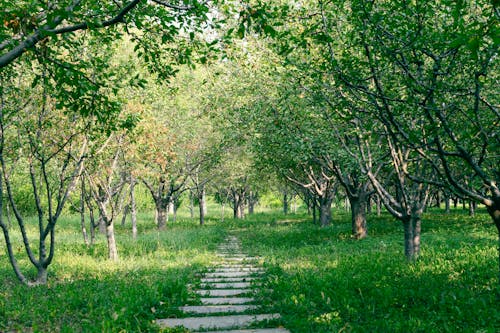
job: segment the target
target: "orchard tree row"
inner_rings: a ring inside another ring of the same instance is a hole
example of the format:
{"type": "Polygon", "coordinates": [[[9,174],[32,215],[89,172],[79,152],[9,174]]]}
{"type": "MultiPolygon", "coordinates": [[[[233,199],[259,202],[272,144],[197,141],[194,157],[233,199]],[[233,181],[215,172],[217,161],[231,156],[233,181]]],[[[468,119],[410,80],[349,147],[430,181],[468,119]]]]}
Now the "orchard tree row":
{"type": "MultiPolygon", "coordinates": [[[[324,227],[331,223],[331,203],[340,192],[348,199],[351,210],[353,237],[361,239],[367,236],[366,210],[373,198],[404,225],[404,253],[411,262],[419,256],[422,216],[433,194],[455,197],[485,205],[500,235],[499,138],[498,56],[500,12],[497,1],[440,1],[425,4],[413,1],[250,1],[245,3],[217,1],[65,1],[3,3],[0,30],[0,113],[1,211],[13,211],[28,257],[39,273],[35,283],[45,283],[54,252],[55,226],[68,201],[78,193],[84,233],[86,210],[91,215],[91,236],[96,225],[104,226],[111,260],[119,259],[113,225],[125,206],[135,217],[134,186],[143,186],[151,193],[158,228],[165,228],[169,210],[186,191],[199,202],[201,225],[204,221],[204,203],[209,186],[220,203],[231,202],[235,217],[243,217],[246,204],[250,211],[261,193],[273,184],[285,194],[298,192],[324,227]],[[28,236],[24,206],[31,207],[38,220],[36,246],[28,236]]],[[[2,214],[0,221],[11,263],[20,281],[28,283],[14,257],[8,224],[2,214]]]]}

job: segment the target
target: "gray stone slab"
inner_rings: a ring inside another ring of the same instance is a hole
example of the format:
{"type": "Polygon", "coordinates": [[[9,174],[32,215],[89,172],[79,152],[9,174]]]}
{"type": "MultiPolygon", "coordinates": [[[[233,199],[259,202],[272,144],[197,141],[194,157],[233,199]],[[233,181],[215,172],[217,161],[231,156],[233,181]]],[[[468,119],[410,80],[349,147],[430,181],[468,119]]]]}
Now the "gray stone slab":
{"type": "Polygon", "coordinates": [[[224,277],[222,278],[243,277],[251,277],[253,276],[258,275],[259,272],[210,272],[212,273],[208,273],[204,274],[204,277],[209,278],[217,278],[224,277]]]}
{"type": "Polygon", "coordinates": [[[254,302],[254,298],[250,297],[211,297],[207,298],[202,298],[200,299],[202,303],[202,304],[209,305],[231,304],[245,304],[249,303],[254,302]]]}
{"type": "Polygon", "coordinates": [[[224,259],[227,261],[243,262],[248,261],[255,261],[261,259],[257,257],[225,257],[224,259]]]}
{"type": "Polygon", "coordinates": [[[196,317],[177,319],[159,319],[155,321],[161,328],[182,326],[191,330],[210,329],[214,330],[217,329],[221,330],[248,326],[253,323],[268,320],[277,319],[281,318],[279,314],[260,314],[256,315],[242,315],[220,316],[196,317]]]}
{"type": "Polygon", "coordinates": [[[187,313],[207,314],[222,313],[239,313],[257,309],[257,305],[251,305],[245,304],[247,305],[214,305],[192,306],[185,306],[178,308],[187,313]]]}
{"type": "Polygon", "coordinates": [[[255,291],[252,289],[213,289],[211,290],[196,290],[195,293],[204,296],[221,297],[234,296],[252,293],[255,291]]]}
{"type": "Polygon", "coordinates": [[[203,283],[216,283],[235,282],[243,282],[254,281],[258,279],[255,277],[220,277],[218,278],[202,278],[201,281],[203,283]]]}
{"type": "Polygon", "coordinates": [[[249,282],[226,282],[222,283],[202,283],[200,287],[204,288],[219,289],[240,289],[247,288],[251,287],[252,284],[249,282]]]}
{"type": "Polygon", "coordinates": [[[212,271],[215,272],[264,272],[264,270],[260,268],[254,267],[229,267],[225,268],[216,268],[212,271]]]}
{"type": "Polygon", "coordinates": [[[210,331],[210,333],[290,333],[290,331],[286,329],[282,328],[266,328],[262,329],[250,329],[234,330],[214,331],[210,331]]]}

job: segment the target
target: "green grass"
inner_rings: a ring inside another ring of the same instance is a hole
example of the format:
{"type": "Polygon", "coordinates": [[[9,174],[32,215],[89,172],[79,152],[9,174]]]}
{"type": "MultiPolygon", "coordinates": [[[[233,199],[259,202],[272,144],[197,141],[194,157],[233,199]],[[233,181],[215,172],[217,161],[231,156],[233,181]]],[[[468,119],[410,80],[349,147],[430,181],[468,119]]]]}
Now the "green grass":
{"type": "MultiPolygon", "coordinates": [[[[17,283],[6,256],[4,244],[0,241],[0,331],[69,332],[155,332],[154,319],[181,316],[176,307],[190,302],[191,293],[186,285],[197,281],[197,275],[208,267],[215,256],[216,245],[229,233],[239,237],[247,254],[262,256],[261,263],[267,270],[265,286],[259,297],[267,310],[282,313],[282,319],[278,323],[295,332],[500,332],[500,309],[496,294],[498,269],[495,230],[487,215],[482,211],[473,219],[459,209],[448,215],[436,210],[426,213],[423,224],[421,258],[411,265],[404,260],[402,226],[387,215],[369,217],[369,238],[358,242],[350,237],[349,215],[345,211],[335,212],[333,226],[322,228],[312,225],[309,216],[302,214],[284,216],[273,212],[257,213],[242,221],[234,221],[228,218],[222,224],[219,220],[219,211],[213,207],[204,227],[199,226],[182,211],[176,223],[169,222],[168,229],[159,233],[154,227],[151,213],[141,215],[139,221],[139,237],[135,241],[130,238],[130,226],[116,226],[120,260],[117,264],[106,260],[107,251],[104,237],[100,235],[92,249],[84,246],[80,232],[78,217],[66,217],[57,226],[57,250],[54,263],[49,267],[49,285],[29,288],[17,283]]],[[[21,248],[16,248],[24,271],[30,268],[21,248]]]]}

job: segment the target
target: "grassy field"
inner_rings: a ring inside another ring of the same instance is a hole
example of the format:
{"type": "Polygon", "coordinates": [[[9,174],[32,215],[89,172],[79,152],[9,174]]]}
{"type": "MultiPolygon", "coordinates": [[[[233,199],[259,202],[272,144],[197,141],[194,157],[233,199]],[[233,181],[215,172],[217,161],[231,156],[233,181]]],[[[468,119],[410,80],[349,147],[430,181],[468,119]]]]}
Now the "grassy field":
{"type": "MultiPolygon", "coordinates": [[[[495,230],[484,211],[472,218],[460,209],[448,215],[436,210],[426,214],[423,225],[421,259],[409,265],[403,258],[403,233],[401,225],[386,215],[369,217],[369,238],[361,241],[351,240],[349,218],[345,212],[335,212],[332,227],[322,228],[312,225],[308,216],[299,214],[285,216],[271,212],[254,214],[243,221],[226,220],[221,224],[216,210],[203,228],[184,216],[161,232],[156,232],[150,214],[140,216],[140,235],[136,241],[131,239],[128,225],[117,229],[120,263],[106,261],[106,244],[102,235],[94,247],[86,248],[79,232],[77,216],[61,220],[57,232],[57,251],[54,263],[49,267],[49,285],[27,288],[17,282],[6,257],[4,243],[0,242],[0,332],[20,331],[49,332],[155,332],[154,319],[182,315],[174,307],[185,304],[192,295],[187,287],[215,258],[216,245],[229,233],[239,237],[247,254],[262,256],[261,263],[267,270],[265,287],[258,296],[268,310],[282,313],[281,324],[295,332],[500,332],[500,308],[496,294],[498,268],[495,230]]],[[[21,261],[22,267],[29,267],[27,261],[21,261]]],[[[19,258],[25,257],[19,247],[19,258]]]]}

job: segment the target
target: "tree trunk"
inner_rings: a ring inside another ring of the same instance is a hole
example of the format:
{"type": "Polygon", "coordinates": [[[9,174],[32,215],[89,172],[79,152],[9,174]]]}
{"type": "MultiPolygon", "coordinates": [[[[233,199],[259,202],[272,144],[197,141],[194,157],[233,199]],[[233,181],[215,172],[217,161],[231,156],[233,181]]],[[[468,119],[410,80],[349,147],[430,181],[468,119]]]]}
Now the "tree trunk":
{"type": "Polygon", "coordinates": [[[159,230],[163,230],[166,228],[167,218],[168,212],[167,214],[168,204],[165,203],[165,200],[159,199],[156,203],[156,221],[157,227],[159,230]]]}
{"type": "Polygon", "coordinates": [[[405,254],[406,258],[410,261],[414,261],[418,258],[420,251],[420,245],[421,223],[421,217],[419,213],[415,213],[410,215],[403,218],[404,231],[405,247],[405,254]]]}
{"type": "Polygon", "coordinates": [[[238,217],[239,219],[243,219],[245,216],[245,209],[244,200],[240,200],[238,208],[238,217]]]}
{"type": "Polygon", "coordinates": [[[83,182],[82,181],[82,186],[80,200],[80,212],[81,228],[84,241],[85,245],[89,247],[89,242],[86,228],[85,223],[85,190],[83,186],[83,182]]]}
{"type": "Polygon", "coordinates": [[[487,210],[493,221],[497,229],[498,237],[498,269],[499,267],[498,274],[497,291],[499,298],[500,296],[500,198],[497,197],[492,200],[494,201],[492,206],[487,206],[487,210]]]}
{"type": "Polygon", "coordinates": [[[130,205],[131,215],[132,231],[132,235],[133,239],[137,239],[137,213],[135,197],[135,186],[136,182],[134,178],[132,177],[130,185],[130,205]]]}
{"type": "Polygon", "coordinates": [[[103,216],[99,216],[98,222],[99,228],[99,232],[102,234],[106,234],[106,225],[103,218],[101,217],[103,216]]]}
{"type": "Polygon", "coordinates": [[[106,224],[106,235],[108,247],[108,258],[113,261],[118,261],[118,254],[114,230],[114,222],[112,221],[106,224]]]}
{"type": "Polygon", "coordinates": [[[94,211],[91,205],[90,206],[88,202],[89,215],[90,235],[90,245],[93,245],[95,242],[95,230],[97,227],[96,223],[95,222],[95,218],[94,211]]]}
{"type": "Polygon", "coordinates": [[[238,210],[239,212],[239,203],[237,197],[234,197],[233,202],[233,218],[236,219],[237,219],[239,215],[238,210]]]}
{"type": "Polygon", "coordinates": [[[35,282],[32,284],[37,285],[46,285],[47,283],[48,274],[47,267],[42,266],[44,265],[41,265],[37,266],[37,276],[35,282]]]}
{"type": "Polygon", "coordinates": [[[450,213],[450,198],[448,194],[445,194],[445,212],[446,214],[450,213]]]}
{"type": "Polygon", "coordinates": [[[458,204],[458,199],[459,198],[455,197],[452,199],[453,201],[454,208],[457,208],[458,204]]]}
{"type": "Polygon", "coordinates": [[[284,215],[287,215],[288,213],[289,208],[288,195],[287,193],[284,193],[283,198],[283,211],[284,215]]]}
{"type": "Polygon", "coordinates": [[[380,216],[381,214],[381,205],[382,205],[381,201],[380,196],[376,195],[376,204],[377,216],[380,216]]]}
{"type": "Polygon", "coordinates": [[[221,205],[221,222],[224,222],[225,209],[225,205],[224,201],[221,205]]]}
{"type": "Polygon", "coordinates": [[[200,192],[198,199],[199,201],[199,219],[200,225],[204,225],[205,221],[206,206],[205,203],[205,192],[203,188],[200,192]]]}
{"type": "Polygon", "coordinates": [[[366,210],[366,205],[367,201],[365,196],[350,196],[349,199],[351,208],[352,234],[356,239],[364,239],[367,235],[366,210]]]}
{"type": "Polygon", "coordinates": [[[320,224],[322,227],[327,226],[331,224],[331,209],[332,199],[330,198],[321,198],[320,201],[320,224]]]}
{"type": "Polygon", "coordinates": [[[121,225],[124,226],[125,226],[127,217],[130,210],[130,206],[128,205],[127,204],[124,208],[122,216],[121,225]]]}
{"type": "Polygon", "coordinates": [[[203,211],[203,215],[206,216],[208,211],[207,207],[206,192],[204,185],[201,190],[201,204],[203,211]]]}
{"type": "Polygon", "coordinates": [[[471,200],[469,202],[469,216],[473,217],[474,215],[475,217],[475,202],[471,200]]]}
{"type": "Polygon", "coordinates": [[[192,220],[194,217],[194,196],[192,191],[189,191],[189,206],[190,216],[192,220]]]}

